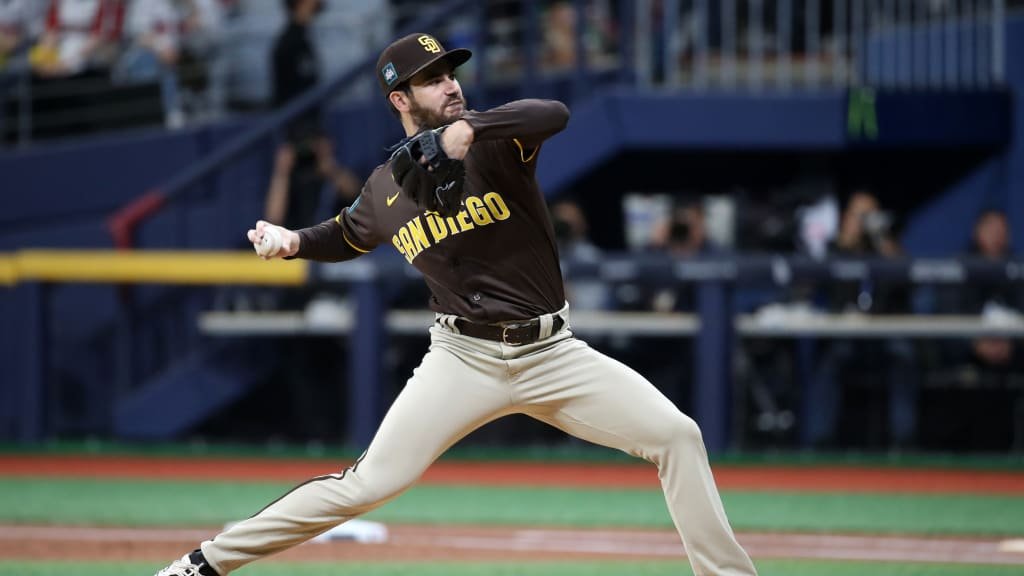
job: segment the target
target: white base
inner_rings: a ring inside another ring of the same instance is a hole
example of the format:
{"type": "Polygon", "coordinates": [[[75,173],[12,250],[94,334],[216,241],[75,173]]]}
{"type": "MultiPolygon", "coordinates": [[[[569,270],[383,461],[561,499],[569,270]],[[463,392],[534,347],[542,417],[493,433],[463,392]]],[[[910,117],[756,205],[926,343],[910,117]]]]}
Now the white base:
{"type": "Polygon", "coordinates": [[[326,542],[350,540],[362,543],[382,543],[388,540],[388,530],[384,524],[377,522],[356,519],[352,519],[325,532],[313,538],[310,542],[326,542]]]}
{"type": "Polygon", "coordinates": [[[1024,554],[1024,539],[1012,539],[1008,540],[1003,540],[1000,544],[999,549],[1003,552],[1020,553],[1024,554]]]}

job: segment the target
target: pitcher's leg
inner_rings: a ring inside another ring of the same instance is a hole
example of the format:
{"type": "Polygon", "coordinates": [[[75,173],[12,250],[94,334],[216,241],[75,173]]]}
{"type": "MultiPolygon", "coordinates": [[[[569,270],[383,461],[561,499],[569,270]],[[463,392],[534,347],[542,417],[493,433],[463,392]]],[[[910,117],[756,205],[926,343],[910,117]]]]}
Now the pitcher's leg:
{"type": "Polygon", "coordinates": [[[298,486],[250,518],[240,522],[201,546],[203,554],[212,567],[222,576],[252,561],[299,544],[338,524],[368,511],[394,498],[418,479],[425,470],[443,451],[477,427],[505,413],[509,405],[508,388],[496,378],[489,378],[486,359],[471,367],[444,349],[432,349],[388,411],[366,453],[351,467],[343,472],[314,478],[298,486]]]}
{"type": "Polygon", "coordinates": [[[580,341],[571,340],[558,345],[561,349],[547,365],[524,371],[523,393],[530,397],[525,400],[536,408],[530,414],[577,437],[642,457],[656,464],[670,514],[685,545],[696,575],[751,575],[757,573],[748,556],[736,540],[724,511],[708,461],[700,430],[694,421],[679,411],[671,402],[643,377],[623,364],[593,350],[580,341]]]}

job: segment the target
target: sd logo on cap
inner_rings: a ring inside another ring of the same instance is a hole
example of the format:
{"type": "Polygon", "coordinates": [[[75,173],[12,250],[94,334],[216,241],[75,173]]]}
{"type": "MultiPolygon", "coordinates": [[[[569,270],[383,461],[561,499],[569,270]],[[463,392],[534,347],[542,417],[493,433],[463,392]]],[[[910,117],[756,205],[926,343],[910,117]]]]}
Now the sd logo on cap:
{"type": "Polygon", "coordinates": [[[394,42],[383,51],[378,59],[376,68],[379,84],[385,97],[399,86],[438,60],[446,59],[454,69],[469,60],[472,55],[470,50],[462,48],[446,51],[440,42],[431,35],[423,33],[413,33],[394,42]]]}

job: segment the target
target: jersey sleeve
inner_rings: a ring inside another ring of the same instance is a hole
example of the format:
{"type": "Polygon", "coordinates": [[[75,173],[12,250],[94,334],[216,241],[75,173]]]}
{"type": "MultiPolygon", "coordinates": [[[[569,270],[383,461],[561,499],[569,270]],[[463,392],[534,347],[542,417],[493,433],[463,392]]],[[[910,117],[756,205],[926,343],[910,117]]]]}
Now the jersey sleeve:
{"type": "Polygon", "coordinates": [[[354,259],[373,250],[380,242],[375,231],[375,218],[373,212],[373,204],[370,200],[369,185],[365,185],[359,197],[353,204],[343,210],[335,217],[312,227],[304,228],[297,231],[300,237],[299,250],[294,257],[325,262],[338,262],[354,259]]]}
{"type": "Polygon", "coordinates": [[[501,140],[509,140],[514,141],[522,154],[524,163],[529,160],[543,141],[564,129],[569,120],[569,109],[562,103],[555,100],[527,99],[511,102],[486,111],[469,111],[461,117],[474,129],[474,141],[501,140]]]}
{"type": "Polygon", "coordinates": [[[346,244],[358,253],[365,253],[370,251],[380,244],[376,218],[369,182],[363,188],[359,197],[348,207],[341,211],[336,220],[341,226],[346,244]]]}

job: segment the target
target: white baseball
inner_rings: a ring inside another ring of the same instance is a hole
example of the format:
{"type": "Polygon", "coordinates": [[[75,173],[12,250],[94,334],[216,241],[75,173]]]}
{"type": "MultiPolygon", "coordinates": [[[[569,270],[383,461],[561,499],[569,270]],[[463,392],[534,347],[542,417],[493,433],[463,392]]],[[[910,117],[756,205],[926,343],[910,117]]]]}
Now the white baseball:
{"type": "Polygon", "coordinates": [[[267,226],[264,228],[262,241],[254,246],[257,254],[263,257],[268,258],[275,256],[281,249],[283,241],[282,235],[279,229],[273,226],[267,226]]]}

